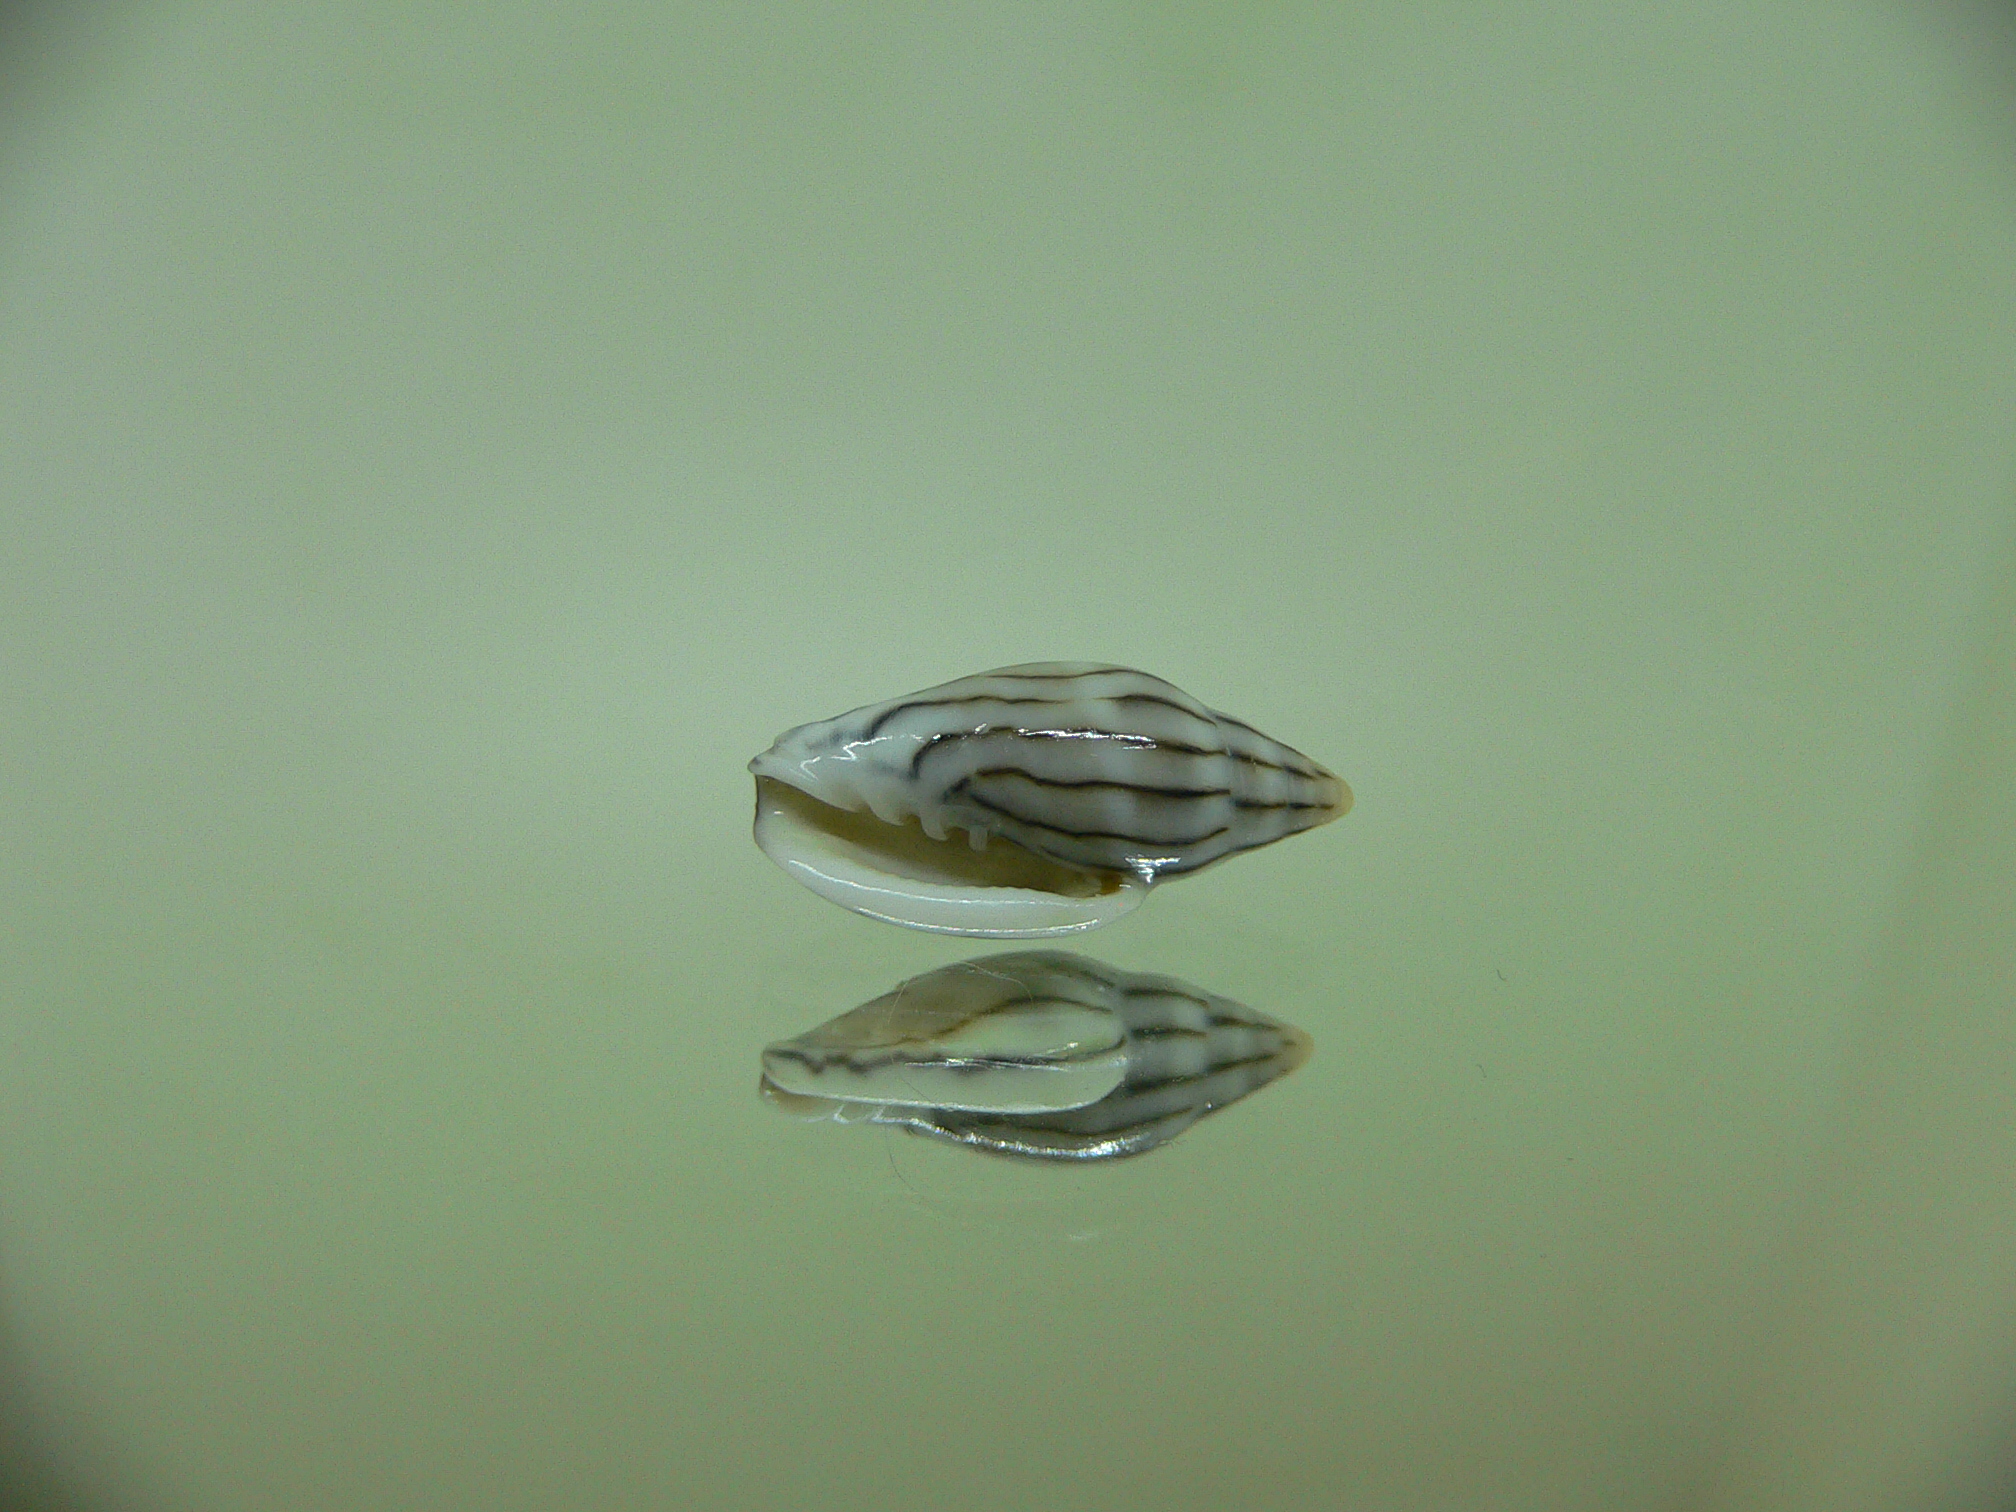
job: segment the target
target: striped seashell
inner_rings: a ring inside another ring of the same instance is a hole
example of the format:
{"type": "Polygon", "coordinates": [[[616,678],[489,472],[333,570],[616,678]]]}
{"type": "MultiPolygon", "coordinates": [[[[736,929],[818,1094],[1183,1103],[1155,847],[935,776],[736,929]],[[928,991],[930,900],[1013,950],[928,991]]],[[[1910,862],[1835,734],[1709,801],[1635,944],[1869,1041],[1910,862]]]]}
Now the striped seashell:
{"type": "Polygon", "coordinates": [[[1349,810],[1352,796],[1343,782],[1314,761],[1240,721],[1212,710],[1161,679],[1127,668],[1087,663],[1033,663],[979,674],[788,731],[749,765],[757,780],[756,841],[766,854],[816,893],[869,916],[936,932],[1010,938],[1058,935],[1097,926],[1137,907],[1151,885],[1332,820],[1349,810]]]}
{"type": "Polygon", "coordinates": [[[767,1047],[758,1091],[775,1106],[803,1118],[887,1124],[990,1153],[1051,1161],[1097,1161],[1138,1154],[1167,1142],[1200,1118],[1293,1071],[1313,1048],[1307,1034],[1231,1001],[1165,976],[1132,973],[1066,952],[1037,950],[974,959],[926,973],[804,1035],[767,1047]]]}

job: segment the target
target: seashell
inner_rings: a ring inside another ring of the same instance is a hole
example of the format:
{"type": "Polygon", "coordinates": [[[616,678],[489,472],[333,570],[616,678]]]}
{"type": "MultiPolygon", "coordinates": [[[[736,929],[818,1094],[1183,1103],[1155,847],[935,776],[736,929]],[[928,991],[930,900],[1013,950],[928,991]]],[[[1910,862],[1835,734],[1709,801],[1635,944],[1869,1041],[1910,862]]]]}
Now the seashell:
{"type": "Polygon", "coordinates": [[[766,1048],[759,1090],[774,1106],[804,1118],[887,1124],[995,1154],[1053,1161],[1097,1161],[1138,1154],[1167,1142],[1199,1119],[1292,1071],[1311,1054],[1309,1036],[1272,1018],[1169,977],[1132,973],[1063,951],[1033,950],[969,960],[923,974],[812,1031],[766,1048]]]}
{"type": "Polygon", "coordinates": [[[1134,909],[1154,884],[1332,820],[1349,810],[1352,796],[1343,782],[1311,759],[1144,672],[1092,663],[1032,663],[979,674],[790,730],[749,764],[757,783],[755,842],[785,871],[823,897],[871,917],[941,933],[1008,938],[1052,936],[1095,927],[1134,909]]]}

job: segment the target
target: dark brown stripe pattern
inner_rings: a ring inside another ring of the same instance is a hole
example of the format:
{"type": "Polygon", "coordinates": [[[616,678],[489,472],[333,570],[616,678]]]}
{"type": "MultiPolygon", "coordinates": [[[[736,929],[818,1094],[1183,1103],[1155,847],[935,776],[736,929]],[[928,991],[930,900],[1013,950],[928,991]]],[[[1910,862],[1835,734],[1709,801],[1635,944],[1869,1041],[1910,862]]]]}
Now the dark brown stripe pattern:
{"type": "Polygon", "coordinates": [[[790,733],[775,750],[796,739],[813,754],[846,755],[834,778],[861,786],[861,802],[886,819],[916,816],[932,834],[951,828],[983,831],[1075,868],[1135,874],[1147,881],[1188,872],[1325,822],[1349,805],[1343,784],[1311,759],[1240,721],[1217,713],[1163,680],[1132,669],[1095,664],[1047,663],[1008,668],[962,679],[790,733]]]}

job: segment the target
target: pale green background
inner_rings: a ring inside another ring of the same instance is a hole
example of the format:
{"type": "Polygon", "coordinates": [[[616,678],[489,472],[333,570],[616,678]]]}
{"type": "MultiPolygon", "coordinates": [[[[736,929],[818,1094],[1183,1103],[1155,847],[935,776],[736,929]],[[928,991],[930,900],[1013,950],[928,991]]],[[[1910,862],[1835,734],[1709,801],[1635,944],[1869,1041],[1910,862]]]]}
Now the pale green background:
{"type": "Polygon", "coordinates": [[[1786,1225],[1838,1115],[1842,1045],[1890,925],[2016,475],[2016,74],[1978,14],[1901,4],[302,6],[266,2],[43,16],[7,31],[0,175],[0,1298],[23,1430],[87,1503],[154,1508],[1669,1508],[1691,1504],[1743,1410],[1786,1225]],[[871,925],[797,890],[749,845],[746,759],[785,726],[991,665],[1047,657],[1137,663],[1331,763],[1359,794],[1346,821],[1170,888],[1082,949],[1235,997],[1313,1034],[1309,1066],[1140,1162],[1084,1172],[1006,1167],[881,1131],[791,1124],[753,1096],[758,1048],[978,947],[871,925]]]}

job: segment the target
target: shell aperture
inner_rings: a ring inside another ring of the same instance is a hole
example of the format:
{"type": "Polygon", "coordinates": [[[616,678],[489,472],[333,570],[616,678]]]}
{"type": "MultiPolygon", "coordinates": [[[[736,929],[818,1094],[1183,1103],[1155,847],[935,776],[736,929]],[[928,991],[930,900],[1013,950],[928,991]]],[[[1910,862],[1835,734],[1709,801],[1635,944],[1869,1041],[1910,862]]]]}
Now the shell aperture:
{"type": "Polygon", "coordinates": [[[1349,788],[1318,763],[1243,723],[1209,709],[1163,680],[1132,669],[1089,663],[1035,663],[979,674],[788,731],[749,765],[757,780],[756,842],[773,861],[818,894],[868,916],[935,932],[1003,938],[1054,936],[1095,927],[1136,908],[1152,885],[1337,818],[1351,807],[1349,788]]]}
{"type": "Polygon", "coordinates": [[[1066,952],[1036,949],[974,959],[926,973],[812,1031],[766,1048],[759,1090],[775,1107],[807,1119],[889,1124],[988,1153],[1049,1161],[1097,1161],[1138,1154],[1167,1142],[1202,1117],[1294,1070],[1310,1055],[1312,1043],[1303,1031],[1172,978],[1126,971],[1066,952]]]}

